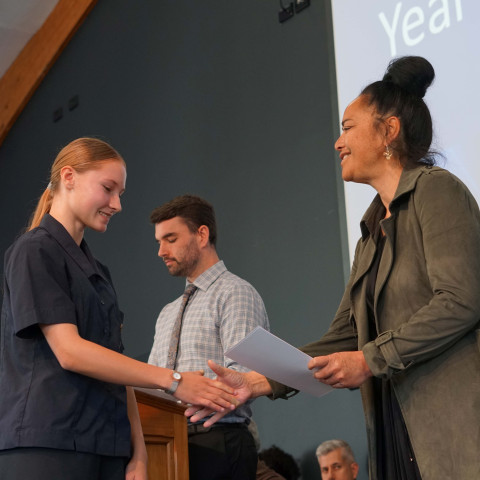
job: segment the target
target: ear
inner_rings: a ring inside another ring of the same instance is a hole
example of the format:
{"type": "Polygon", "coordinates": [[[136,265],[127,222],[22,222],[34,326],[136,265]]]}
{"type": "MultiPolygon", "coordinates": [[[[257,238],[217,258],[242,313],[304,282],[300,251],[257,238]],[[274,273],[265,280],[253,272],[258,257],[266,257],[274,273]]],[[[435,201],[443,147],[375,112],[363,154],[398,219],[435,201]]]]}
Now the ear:
{"type": "Polygon", "coordinates": [[[395,141],[399,134],[400,133],[401,123],[399,118],[395,116],[389,116],[385,121],[386,131],[385,135],[385,139],[386,145],[388,145],[395,141]]]}
{"type": "Polygon", "coordinates": [[[200,245],[202,247],[206,247],[209,243],[209,229],[206,225],[202,225],[198,228],[197,233],[199,237],[200,245]]]}
{"type": "Polygon", "coordinates": [[[350,466],[352,471],[353,479],[356,479],[358,475],[359,467],[359,465],[355,462],[353,462],[350,466]]]}
{"type": "Polygon", "coordinates": [[[71,190],[74,186],[75,182],[75,170],[70,166],[66,166],[61,169],[60,174],[61,183],[64,185],[67,190],[71,190]]]}

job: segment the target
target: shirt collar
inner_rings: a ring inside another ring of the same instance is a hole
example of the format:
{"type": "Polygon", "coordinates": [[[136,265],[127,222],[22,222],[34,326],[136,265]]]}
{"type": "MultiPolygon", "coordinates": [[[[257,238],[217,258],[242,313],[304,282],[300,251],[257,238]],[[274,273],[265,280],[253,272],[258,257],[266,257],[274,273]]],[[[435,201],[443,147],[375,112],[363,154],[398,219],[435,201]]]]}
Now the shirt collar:
{"type": "MultiPolygon", "coordinates": [[[[433,169],[438,169],[438,167],[424,166],[412,168],[403,168],[398,186],[390,205],[390,210],[393,214],[393,211],[400,198],[414,190],[419,177],[424,174],[433,169]]],[[[373,234],[378,223],[383,217],[380,215],[384,214],[385,210],[379,195],[377,194],[362,218],[360,225],[363,240],[373,234]]]]}
{"type": "MultiPolygon", "coordinates": [[[[192,283],[200,290],[205,291],[217,280],[220,275],[224,273],[227,269],[224,264],[225,263],[221,260],[215,264],[205,271],[195,279],[192,283]]],[[[187,285],[189,283],[187,280],[187,285]]]]}
{"type": "Polygon", "coordinates": [[[62,224],[49,214],[47,213],[43,217],[39,226],[47,231],[59,244],[65,251],[78,265],[84,272],[89,277],[95,274],[100,274],[100,272],[95,268],[96,262],[85,240],[83,238],[80,246],[78,246],[62,224]]]}
{"type": "Polygon", "coordinates": [[[394,204],[401,196],[414,190],[419,177],[433,169],[438,169],[438,167],[425,166],[423,166],[412,168],[404,168],[402,172],[398,186],[391,204],[394,204]]]}
{"type": "Polygon", "coordinates": [[[379,222],[385,215],[385,208],[383,204],[379,195],[377,194],[368,208],[363,217],[360,223],[362,238],[364,240],[368,237],[373,235],[377,226],[379,222]]]}

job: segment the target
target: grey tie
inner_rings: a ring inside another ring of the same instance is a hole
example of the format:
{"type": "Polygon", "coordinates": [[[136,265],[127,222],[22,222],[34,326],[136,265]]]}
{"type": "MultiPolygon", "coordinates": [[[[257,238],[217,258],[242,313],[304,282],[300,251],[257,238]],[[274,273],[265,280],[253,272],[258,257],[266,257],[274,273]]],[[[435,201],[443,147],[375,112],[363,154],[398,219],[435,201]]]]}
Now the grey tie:
{"type": "Polygon", "coordinates": [[[194,293],[197,288],[194,284],[189,284],[186,288],[183,295],[181,306],[174,324],[170,341],[168,353],[166,369],[167,368],[175,370],[180,335],[184,311],[191,295],[194,293]]]}

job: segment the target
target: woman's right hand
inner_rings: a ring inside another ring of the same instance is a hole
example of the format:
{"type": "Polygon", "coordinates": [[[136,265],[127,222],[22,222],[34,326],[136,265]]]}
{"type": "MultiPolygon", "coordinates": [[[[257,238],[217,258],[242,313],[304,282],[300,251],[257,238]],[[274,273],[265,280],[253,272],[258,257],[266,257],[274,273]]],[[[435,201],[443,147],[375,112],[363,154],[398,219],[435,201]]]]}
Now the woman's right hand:
{"type": "MultiPolygon", "coordinates": [[[[217,379],[234,390],[235,395],[234,399],[237,407],[243,404],[250,399],[263,394],[268,394],[268,391],[261,391],[255,388],[256,381],[264,379],[268,389],[270,388],[264,377],[255,372],[242,373],[228,368],[223,367],[209,360],[208,365],[217,376],[217,379]]],[[[208,428],[226,415],[228,411],[219,412],[215,413],[213,409],[205,408],[200,404],[189,402],[193,404],[185,411],[185,415],[190,418],[191,422],[195,423],[213,414],[203,425],[208,428]]]]}

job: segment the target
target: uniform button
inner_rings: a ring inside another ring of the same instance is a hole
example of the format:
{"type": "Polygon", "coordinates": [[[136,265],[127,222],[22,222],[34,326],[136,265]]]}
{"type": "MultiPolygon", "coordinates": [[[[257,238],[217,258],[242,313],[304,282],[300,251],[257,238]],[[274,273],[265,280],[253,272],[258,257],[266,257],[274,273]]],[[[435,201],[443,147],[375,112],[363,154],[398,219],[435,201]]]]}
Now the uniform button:
{"type": "Polygon", "coordinates": [[[101,304],[104,305],[105,305],[105,303],[103,299],[101,299],[101,304]]]}

